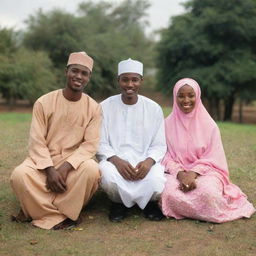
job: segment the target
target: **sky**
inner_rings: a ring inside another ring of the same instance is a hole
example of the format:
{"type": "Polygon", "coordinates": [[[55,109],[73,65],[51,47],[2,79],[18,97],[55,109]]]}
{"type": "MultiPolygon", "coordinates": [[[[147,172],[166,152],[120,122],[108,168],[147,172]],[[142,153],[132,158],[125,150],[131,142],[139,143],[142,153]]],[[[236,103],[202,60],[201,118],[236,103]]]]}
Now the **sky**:
{"type": "MultiPolygon", "coordinates": [[[[14,28],[15,30],[24,29],[25,25],[24,21],[31,15],[35,14],[40,7],[43,11],[49,11],[55,8],[60,8],[71,13],[75,13],[80,2],[83,2],[83,0],[0,0],[0,28],[6,27],[10,28],[14,28]]],[[[180,4],[185,2],[188,0],[149,0],[151,6],[148,10],[148,19],[149,23],[148,32],[168,27],[170,17],[184,13],[184,8],[180,4]]],[[[106,0],[106,2],[118,3],[123,0],[106,0]]],[[[93,0],[93,2],[98,2],[101,0],[93,0]]]]}

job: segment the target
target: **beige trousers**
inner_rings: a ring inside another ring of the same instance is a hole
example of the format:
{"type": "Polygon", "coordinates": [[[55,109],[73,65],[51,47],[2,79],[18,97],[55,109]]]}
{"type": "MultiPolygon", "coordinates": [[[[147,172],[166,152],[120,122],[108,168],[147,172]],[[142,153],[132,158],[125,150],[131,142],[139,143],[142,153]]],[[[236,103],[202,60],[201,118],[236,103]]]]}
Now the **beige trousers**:
{"type": "Polygon", "coordinates": [[[22,209],[25,215],[32,218],[32,224],[43,229],[50,229],[57,224],[63,221],[64,219],[69,218],[73,220],[77,220],[84,205],[86,205],[97,190],[100,176],[98,164],[92,159],[82,163],[77,169],[70,172],[66,180],[67,190],[63,193],[54,193],[46,189],[46,176],[44,172],[31,167],[31,165],[25,160],[22,164],[15,168],[11,176],[11,185],[20,203],[22,209]]]}

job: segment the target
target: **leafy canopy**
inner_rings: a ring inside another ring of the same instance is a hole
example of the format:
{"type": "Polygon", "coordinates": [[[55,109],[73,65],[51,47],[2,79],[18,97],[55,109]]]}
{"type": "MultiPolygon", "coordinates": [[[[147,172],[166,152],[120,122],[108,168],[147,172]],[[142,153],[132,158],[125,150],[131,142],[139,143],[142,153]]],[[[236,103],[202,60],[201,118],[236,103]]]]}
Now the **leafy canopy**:
{"type": "Polygon", "coordinates": [[[256,48],[255,44],[256,34],[256,1],[250,0],[236,0],[232,1],[220,0],[216,1],[212,0],[192,0],[185,4],[187,12],[172,19],[170,25],[167,29],[162,31],[161,39],[157,46],[158,56],[157,61],[159,69],[158,75],[159,85],[159,89],[167,93],[171,93],[173,86],[178,79],[185,77],[191,77],[195,79],[200,83],[204,97],[210,99],[214,98],[217,100],[223,99],[225,100],[231,97],[245,97],[252,94],[255,90],[256,80],[256,48]]]}

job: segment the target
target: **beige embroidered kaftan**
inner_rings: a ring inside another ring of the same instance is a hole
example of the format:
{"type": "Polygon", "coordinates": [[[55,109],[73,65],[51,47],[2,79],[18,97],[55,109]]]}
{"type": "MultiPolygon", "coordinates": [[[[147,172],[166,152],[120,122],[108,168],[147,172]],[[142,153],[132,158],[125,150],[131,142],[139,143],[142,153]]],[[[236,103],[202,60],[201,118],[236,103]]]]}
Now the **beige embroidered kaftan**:
{"type": "Polygon", "coordinates": [[[83,93],[80,100],[75,102],[69,101],[63,96],[62,90],[56,90],[45,95],[38,99],[34,105],[30,134],[29,147],[29,155],[22,164],[15,168],[11,177],[11,184],[15,193],[19,200],[23,211],[27,217],[31,217],[34,225],[48,230],[68,217],[73,220],[77,219],[83,206],[88,202],[98,187],[99,173],[98,164],[92,159],[96,152],[99,140],[99,128],[101,120],[101,110],[99,105],[91,98],[87,95],[83,93]],[[51,165],[57,168],[65,161],[71,164],[74,169],[69,174],[66,181],[67,189],[64,193],[54,193],[46,189],[46,176],[43,170],[51,165]]]}

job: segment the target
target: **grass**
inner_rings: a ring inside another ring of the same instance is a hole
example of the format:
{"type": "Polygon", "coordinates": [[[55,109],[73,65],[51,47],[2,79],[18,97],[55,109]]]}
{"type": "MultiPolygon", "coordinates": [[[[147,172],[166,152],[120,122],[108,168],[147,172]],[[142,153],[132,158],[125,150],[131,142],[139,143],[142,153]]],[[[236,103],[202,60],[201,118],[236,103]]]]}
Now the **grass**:
{"type": "MultiPolygon", "coordinates": [[[[32,115],[21,113],[0,113],[0,120],[0,242],[0,256],[67,256],[71,255],[82,256],[88,255],[93,256],[163,256],[167,255],[184,256],[188,255],[213,256],[252,256],[256,254],[255,234],[256,218],[255,214],[251,219],[243,219],[223,224],[213,224],[191,220],[183,220],[179,221],[172,219],[165,220],[161,222],[150,222],[144,219],[141,213],[136,207],[132,209],[129,216],[124,222],[117,224],[109,222],[107,217],[109,202],[105,194],[100,189],[96,194],[90,204],[83,213],[84,221],[80,226],[81,231],[57,231],[36,229],[29,224],[22,224],[10,222],[9,216],[18,211],[19,207],[9,185],[9,177],[14,167],[23,161],[27,154],[27,145],[29,126],[32,115]]],[[[251,202],[256,206],[256,192],[255,188],[256,172],[256,125],[244,125],[229,123],[218,123],[221,130],[223,142],[229,164],[231,179],[236,184],[247,194],[251,202]]],[[[170,109],[164,109],[165,115],[169,113],[170,109]]]]}

